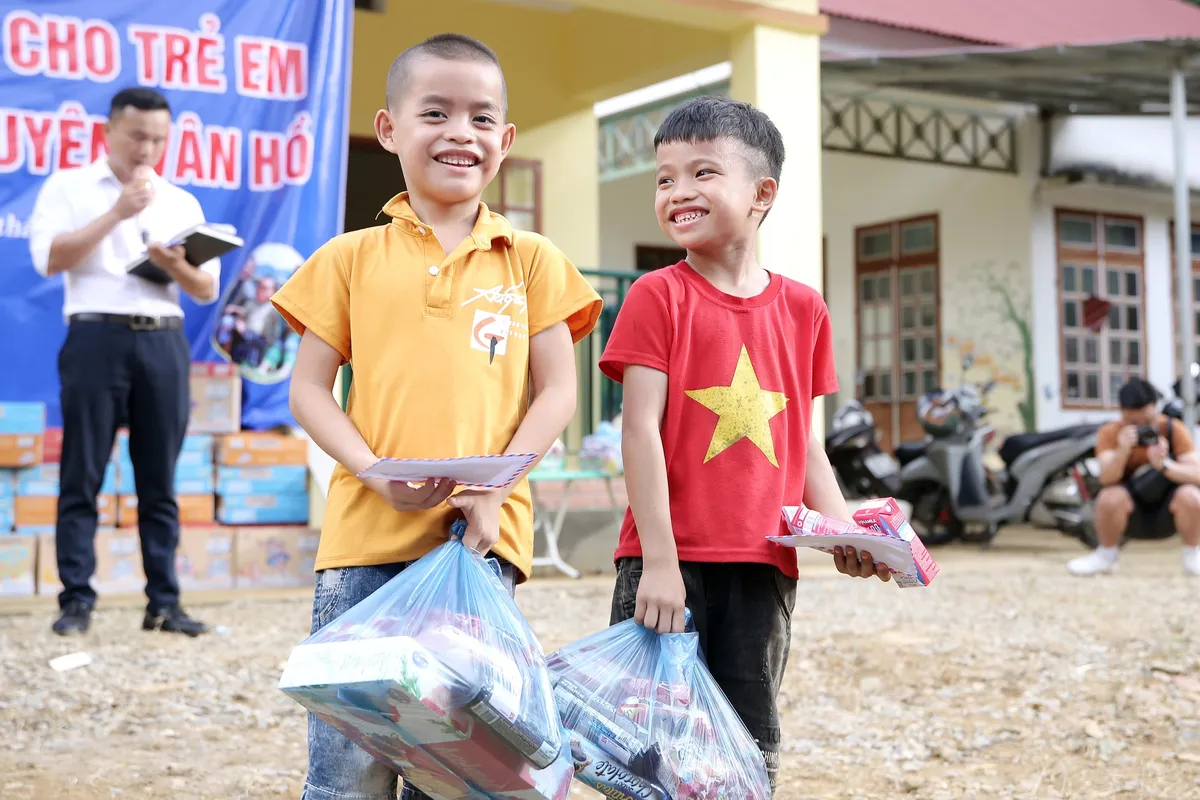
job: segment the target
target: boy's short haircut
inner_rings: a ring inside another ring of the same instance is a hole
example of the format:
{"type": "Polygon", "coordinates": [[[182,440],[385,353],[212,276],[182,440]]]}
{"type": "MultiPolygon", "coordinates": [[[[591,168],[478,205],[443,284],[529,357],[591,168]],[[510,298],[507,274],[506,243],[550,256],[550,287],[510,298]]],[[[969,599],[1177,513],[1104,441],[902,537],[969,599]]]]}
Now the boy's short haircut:
{"type": "Polygon", "coordinates": [[[428,56],[453,61],[475,61],[493,65],[500,74],[502,87],[502,111],[507,115],[507,88],[503,71],[495,52],[479,40],[458,33],[443,33],[431,37],[405,50],[393,62],[388,73],[386,83],[386,99],[389,110],[397,103],[407,83],[413,60],[421,56],[428,56]]]}
{"type": "Polygon", "coordinates": [[[769,176],[779,183],[785,154],[782,137],[778,129],[766,114],[747,103],[720,96],[704,96],[687,101],[672,111],[658,129],[654,141],[656,152],[660,145],[681,142],[685,143],[710,142],[725,136],[742,144],[752,171],[760,177],[769,176]]]}

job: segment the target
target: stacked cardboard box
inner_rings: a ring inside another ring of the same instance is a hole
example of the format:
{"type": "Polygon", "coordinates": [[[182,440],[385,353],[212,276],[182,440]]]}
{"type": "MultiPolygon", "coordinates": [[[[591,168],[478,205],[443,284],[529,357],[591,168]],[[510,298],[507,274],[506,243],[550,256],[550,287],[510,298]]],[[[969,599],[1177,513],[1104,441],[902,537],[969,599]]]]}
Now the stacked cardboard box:
{"type": "MultiPolygon", "coordinates": [[[[185,437],[183,448],[176,464],[175,491],[181,525],[212,525],[215,520],[215,502],[213,468],[213,437],[206,434],[193,434],[185,437]]],[[[114,455],[118,478],[118,526],[131,528],[137,525],[137,498],[127,432],[123,431],[118,434],[114,455]]]]}
{"type": "Polygon", "coordinates": [[[0,469],[0,535],[11,533],[15,525],[15,473],[10,470],[0,469]]]}
{"type": "Polygon", "coordinates": [[[309,508],[307,465],[308,440],[266,432],[241,434],[221,437],[218,443],[217,491],[218,499],[217,519],[221,524],[232,525],[268,524],[275,525],[307,525],[309,508]]]}
{"type": "Polygon", "coordinates": [[[10,470],[0,470],[0,597],[33,595],[36,551],[36,537],[25,535],[13,535],[16,486],[14,473],[10,470]]]}
{"type": "Polygon", "coordinates": [[[29,596],[35,593],[36,556],[38,537],[25,535],[10,535],[0,537],[0,597],[9,596],[29,596]]]}
{"type": "Polygon", "coordinates": [[[313,583],[318,534],[305,526],[249,526],[236,528],[235,547],[237,571],[236,588],[274,588],[307,586],[313,583]]]}
{"type": "Polygon", "coordinates": [[[191,368],[189,387],[191,404],[188,433],[197,434],[225,434],[238,432],[241,428],[241,378],[235,365],[223,362],[210,363],[192,363],[191,368]]]}
{"type": "Polygon", "coordinates": [[[42,456],[45,433],[45,407],[43,403],[23,402],[1,402],[0,407],[0,468],[16,468],[38,463],[42,456]]]}
{"type": "MultiPolygon", "coordinates": [[[[98,530],[94,541],[96,564],[91,584],[96,591],[102,594],[129,594],[141,592],[145,585],[145,577],[141,559],[140,540],[136,531],[127,529],[103,528],[98,530]]],[[[37,535],[37,595],[56,595],[62,588],[57,571],[55,535],[51,532],[37,535]]]]}

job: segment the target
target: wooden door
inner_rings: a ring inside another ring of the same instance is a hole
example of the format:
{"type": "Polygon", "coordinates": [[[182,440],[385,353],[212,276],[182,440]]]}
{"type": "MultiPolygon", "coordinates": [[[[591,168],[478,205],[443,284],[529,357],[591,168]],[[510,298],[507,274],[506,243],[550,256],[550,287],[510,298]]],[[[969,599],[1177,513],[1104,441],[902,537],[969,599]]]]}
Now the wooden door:
{"type": "Polygon", "coordinates": [[[882,447],[890,451],[902,441],[919,440],[923,435],[916,413],[916,399],[938,386],[940,372],[937,217],[926,217],[866,227],[856,231],[856,314],[858,322],[858,397],[875,418],[882,447]]]}

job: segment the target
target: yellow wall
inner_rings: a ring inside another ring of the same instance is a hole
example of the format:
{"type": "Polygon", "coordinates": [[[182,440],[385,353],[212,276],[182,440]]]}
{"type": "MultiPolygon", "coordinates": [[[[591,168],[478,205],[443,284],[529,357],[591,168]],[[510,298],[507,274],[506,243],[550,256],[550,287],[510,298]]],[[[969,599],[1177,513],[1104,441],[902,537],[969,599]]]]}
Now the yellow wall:
{"type": "MultiPolygon", "coordinates": [[[[373,137],[373,115],[383,105],[386,74],[393,59],[406,48],[434,34],[451,30],[478,38],[495,50],[505,71],[510,91],[510,120],[528,129],[588,107],[596,101],[726,59],[728,40],[726,33],[685,27],[683,23],[647,20],[584,7],[557,12],[477,0],[447,0],[419,4],[414,0],[392,0],[384,13],[355,11],[350,122],[351,134],[373,137]]],[[[643,0],[643,5],[654,6],[654,0],[643,0]]]]}
{"type": "Polygon", "coordinates": [[[580,267],[599,267],[599,195],[597,145],[598,125],[590,107],[531,129],[519,129],[511,156],[542,160],[542,231],[580,267]]]}

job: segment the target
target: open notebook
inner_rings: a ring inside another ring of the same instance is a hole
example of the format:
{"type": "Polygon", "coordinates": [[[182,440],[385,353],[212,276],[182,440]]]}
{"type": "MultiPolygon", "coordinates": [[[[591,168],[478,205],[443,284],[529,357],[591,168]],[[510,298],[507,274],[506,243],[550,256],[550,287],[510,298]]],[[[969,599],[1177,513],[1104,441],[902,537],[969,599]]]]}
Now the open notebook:
{"type": "MultiPolygon", "coordinates": [[[[186,229],[164,245],[170,247],[181,245],[185,248],[185,258],[191,266],[198,267],[211,259],[216,258],[244,245],[244,241],[230,230],[212,224],[202,223],[186,229]]],[[[148,255],[143,253],[126,267],[126,272],[158,284],[165,284],[173,282],[169,275],[150,261],[148,255]]]]}

